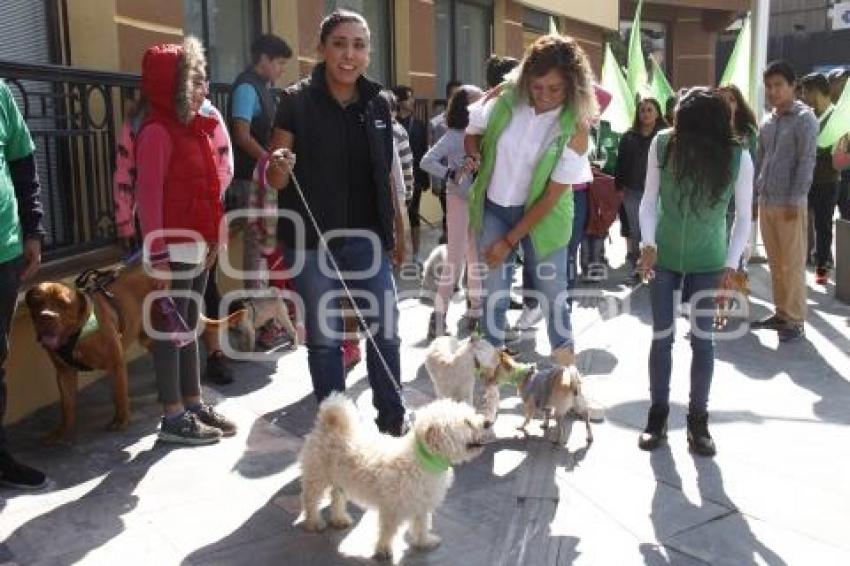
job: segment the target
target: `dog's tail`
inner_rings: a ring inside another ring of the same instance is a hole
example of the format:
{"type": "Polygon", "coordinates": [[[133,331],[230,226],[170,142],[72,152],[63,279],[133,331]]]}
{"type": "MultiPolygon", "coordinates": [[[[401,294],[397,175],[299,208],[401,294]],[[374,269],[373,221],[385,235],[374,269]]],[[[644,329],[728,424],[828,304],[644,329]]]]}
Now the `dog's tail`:
{"type": "Polygon", "coordinates": [[[322,432],[345,436],[349,436],[354,429],[358,419],[358,415],[356,407],[352,401],[341,393],[334,392],[320,404],[316,425],[316,429],[321,430],[322,432]]]}

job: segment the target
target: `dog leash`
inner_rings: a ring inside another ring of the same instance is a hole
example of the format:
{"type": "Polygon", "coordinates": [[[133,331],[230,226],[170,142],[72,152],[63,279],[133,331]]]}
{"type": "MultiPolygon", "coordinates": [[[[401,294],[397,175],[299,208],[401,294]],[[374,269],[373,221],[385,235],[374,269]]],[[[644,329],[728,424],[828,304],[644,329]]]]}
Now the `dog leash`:
{"type": "Polygon", "coordinates": [[[371,344],[381,363],[386,374],[399,397],[401,403],[406,413],[412,421],[412,413],[405,402],[402,387],[379,348],[372,334],[368,329],[366,321],[342,275],[341,271],[334,256],[331,251],[303,192],[294,170],[290,168],[289,175],[304,206],[308,216],[322,246],[327,253],[332,266],[345,293],[350,302],[360,326],[365,332],[367,339],[371,344]]]}

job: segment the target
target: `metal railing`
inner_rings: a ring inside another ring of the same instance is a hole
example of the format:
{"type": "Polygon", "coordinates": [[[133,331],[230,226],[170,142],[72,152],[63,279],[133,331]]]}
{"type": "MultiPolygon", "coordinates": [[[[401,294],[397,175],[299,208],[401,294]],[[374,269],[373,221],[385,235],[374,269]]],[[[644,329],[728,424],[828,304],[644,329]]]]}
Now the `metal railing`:
{"type": "MultiPolygon", "coordinates": [[[[69,257],[114,243],[116,238],[112,179],[115,165],[116,137],[130,103],[138,98],[140,79],[138,75],[94,71],[54,65],[33,65],[0,60],[0,76],[9,86],[27,123],[36,146],[35,155],[42,189],[47,235],[43,252],[47,261],[69,257]]],[[[223,112],[229,92],[229,84],[211,84],[209,98],[223,112]]]]}

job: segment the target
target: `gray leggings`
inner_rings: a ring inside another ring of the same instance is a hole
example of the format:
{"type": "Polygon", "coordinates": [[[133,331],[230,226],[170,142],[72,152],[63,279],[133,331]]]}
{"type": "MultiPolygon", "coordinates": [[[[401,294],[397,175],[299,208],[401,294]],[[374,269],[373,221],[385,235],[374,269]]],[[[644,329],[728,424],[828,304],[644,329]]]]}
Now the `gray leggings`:
{"type": "MultiPolygon", "coordinates": [[[[200,378],[198,345],[196,341],[178,349],[170,340],[154,340],[152,347],[152,352],[157,385],[160,402],[164,404],[179,404],[183,398],[200,396],[201,391],[200,378]]],[[[199,303],[187,297],[173,297],[178,311],[190,329],[197,326],[199,315],[199,303]]],[[[199,300],[202,301],[208,277],[206,268],[202,273],[191,279],[176,279],[171,281],[171,289],[176,290],[191,290],[199,294],[199,300]]],[[[170,263],[172,273],[190,270],[196,267],[190,264],[170,263]]]]}

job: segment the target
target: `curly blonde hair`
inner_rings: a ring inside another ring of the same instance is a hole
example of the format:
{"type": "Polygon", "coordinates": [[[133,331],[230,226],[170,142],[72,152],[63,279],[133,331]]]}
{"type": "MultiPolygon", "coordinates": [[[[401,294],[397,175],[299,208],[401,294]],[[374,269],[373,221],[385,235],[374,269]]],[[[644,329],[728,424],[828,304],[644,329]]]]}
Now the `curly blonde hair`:
{"type": "Polygon", "coordinates": [[[188,123],[193,118],[190,108],[190,98],[193,87],[192,83],[195,75],[206,72],[206,59],[203,46],[200,40],[190,35],[185,37],[182,46],[182,52],[178,65],[178,78],[175,96],[175,107],[178,119],[183,123],[188,123]]]}
{"type": "Polygon", "coordinates": [[[511,74],[509,78],[514,79],[517,85],[518,94],[521,100],[530,100],[530,83],[532,79],[545,75],[554,69],[560,72],[567,84],[567,95],[565,103],[574,110],[579,123],[588,123],[595,119],[599,113],[599,109],[594,90],[594,75],[586,54],[575,39],[557,34],[551,34],[540,37],[528,47],[520,64],[511,74]]]}

